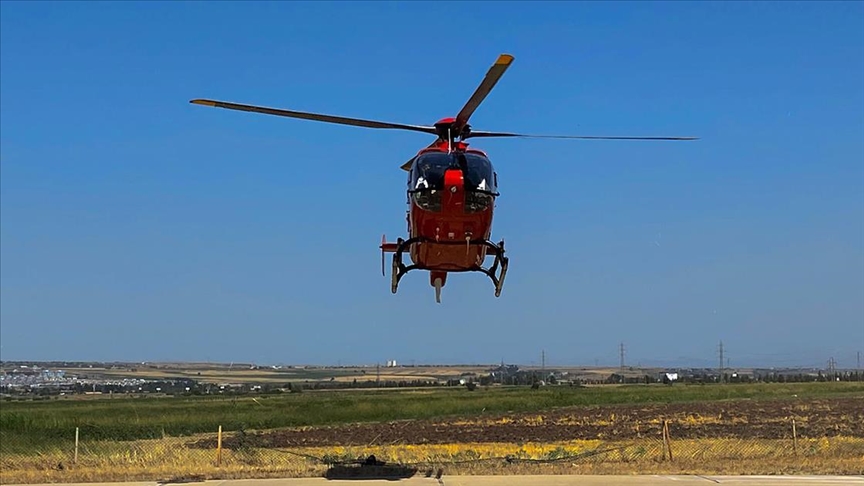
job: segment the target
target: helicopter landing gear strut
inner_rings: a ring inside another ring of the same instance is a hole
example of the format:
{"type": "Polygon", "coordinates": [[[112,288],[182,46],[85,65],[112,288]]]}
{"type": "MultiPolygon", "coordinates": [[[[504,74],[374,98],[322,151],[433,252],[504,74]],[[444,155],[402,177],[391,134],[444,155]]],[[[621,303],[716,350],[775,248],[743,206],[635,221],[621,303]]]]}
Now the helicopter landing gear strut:
{"type": "MultiPolygon", "coordinates": [[[[494,261],[490,268],[485,268],[479,265],[470,268],[445,271],[443,277],[432,274],[432,283],[436,293],[436,302],[441,303],[441,289],[446,278],[446,273],[479,272],[484,274],[492,280],[495,290],[495,296],[499,298],[503,287],[504,281],[509,265],[509,258],[505,256],[504,244],[503,240],[496,244],[486,239],[470,241],[469,244],[483,245],[487,247],[487,255],[494,255],[494,261]]],[[[397,243],[387,243],[383,237],[381,246],[382,254],[382,275],[385,275],[384,252],[394,252],[391,268],[391,293],[397,293],[399,283],[404,275],[413,270],[427,270],[438,273],[437,270],[416,264],[408,265],[403,264],[403,252],[409,248],[411,244],[427,241],[432,242],[424,238],[418,237],[405,240],[397,237],[397,243]]],[[[455,242],[451,244],[465,245],[461,242],[455,242]]],[[[438,244],[450,244],[438,242],[438,244]]]]}
{"type": "Polygon", "coordinates": [[[495,259],[492,266],[488,269],[481,269],[479,270],[487,275],[493,282],[495,286],[495,296],[499,297],[502,290],[504,281],[509,265],[509,257],[504,256],[504,241],[502,240],[496,245],[494,245],[490,242],[485,242],[494,248],[495,259]],[[495,274],[500,264],[500,271],[497,276],[495,274]]]}
{"type": "MultiPolygon", "coordinates": [[[[424,267],[417,265],[406,266],[402,261],[402,256],[404,251],[409,248],[411,244],[423,241],[423,238],[413,238],[406,240],[398,237],[395,245],[391,244],[394,248],[390,251],[394,252],[391,271],[391,291],[393,294],[397,293],[398,285],[402,277],[411,270],[424,269],[424,267]]],[[[388,250],[385,246],[389,244],[382,242],[382,275],[383,273],[383,264],[384,252],[388,250]]],[[[436,292],[437,300],[440,304],[440,285],[436,292]]]]}

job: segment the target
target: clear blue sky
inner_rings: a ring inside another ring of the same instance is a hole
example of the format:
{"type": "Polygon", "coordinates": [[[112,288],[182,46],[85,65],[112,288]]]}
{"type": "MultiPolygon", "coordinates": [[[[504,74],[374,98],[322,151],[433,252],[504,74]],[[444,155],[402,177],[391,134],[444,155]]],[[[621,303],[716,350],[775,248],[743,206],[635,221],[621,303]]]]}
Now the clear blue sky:
{"type": "Polygon", "coordinates": [[[498,362],[539,363],[542,349],[549,364],[617,364],[619,343],[624,340],[629,364],[715,364],[720,339],[732,365],[766,364],[824,366],[832,355],[840,366],[856,366],[856,351],[864,351],[864,2],[400,3],[3,2],[0,6],[0,203],[0,355],[1,359],[196,360],[329,364],[498,362]],[[424,134],[331,125],[189,105],[188,99],[202,97],[425,125],[458,112],[499,52],[514,54],[515,62],[472,119],[474,129],[560,134],[700,136],[698,142],[647,142],[475,139],[496,164],[501,193],[492,234],[508,246],[512,264],[501,298],[494,298],[491,282],[480,274],[451,276],[438,306],[426,273],[410,273],[394,296],[380,270],[379,239],[405,235],[405,173],[397,167],[432,139],[424,134]]]}

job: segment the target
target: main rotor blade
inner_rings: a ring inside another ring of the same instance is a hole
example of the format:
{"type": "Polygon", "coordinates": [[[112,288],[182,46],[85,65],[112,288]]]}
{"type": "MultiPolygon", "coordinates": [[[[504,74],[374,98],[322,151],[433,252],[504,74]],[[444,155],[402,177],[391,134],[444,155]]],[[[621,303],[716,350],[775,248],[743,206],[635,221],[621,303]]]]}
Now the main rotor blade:
{"type": "Polygon", "coordinates": [[[485,77],[472,95],[458,114],[455,122],[457,129],[462,127],[466,124],[473,113],[486,97],[513,61],[514,57],[508,54],[501,54],[496,61],[487,72],[485,77]]]}
{"type": "Polygon", "coordinates": [[[685,140],[698,140],[698,137],[657,137],[635,136],[578,136],[556,135],[535,135],[521,134],[502,132],[478,131],[472,131],[464,138],[479,137],[510,137],[533,138],[579,139],[594,139],[617,140],[674,140],[678,141],[685,140]]]}
{"type": "Polygon", "coordinates": [[[416,131],[425,133],[436,134],[436,129],[432,126],[411,125],[360,119],[329,115],[296,111],[256,106],[204,99],[194,99],[189,102],[194,104],[251,112],[295,118],[305,119],[340,124],[371,128],[392,129],[398,129],[416,131]]]}

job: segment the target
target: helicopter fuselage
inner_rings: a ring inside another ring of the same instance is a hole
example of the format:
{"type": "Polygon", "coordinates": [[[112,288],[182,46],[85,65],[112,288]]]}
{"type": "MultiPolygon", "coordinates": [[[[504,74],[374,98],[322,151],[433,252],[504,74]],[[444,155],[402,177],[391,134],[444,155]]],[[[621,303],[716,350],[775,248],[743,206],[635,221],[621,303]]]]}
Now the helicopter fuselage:
{"type": "MultiPolygon", "coordinates": [[[[486,255],[486,246],[471,243],[477,239],[485,240],[490,237],[496,193],[476,188],[481,181],[470,181],[470,170],[464,173],[462,168],[450,166],[442,171],[440,180],[433,182],[431,187],[424,187],[429,181],[423,176],[432,171],[412,170],[407,193],[409,201],[408,220],[409,238],[419,237],[424,240],[411,246],[410,253],[412,262],[432,270],[451,271],[462,271],[469,270],[483,263],[486,255]]],[[[472,150],[471,155],[488,160],[482,152],[472,150]]],[[[458,155],[439,152],[435,156],[441,154],[456,159],[458,155]]],[[[422,154],[416,164],[424,165],[424,158],[422,154]]],[[[480,172],[484,167],[473,167],[474,172],[480,172]]]]}
{"type": "Polygon", "coordinates": [[[403,274],[416,269],[429,271],[431,283],[440,301],[440,290],[446,282],[448,272],[479,271],[491,277],[500,293],[499,279],[503,282],[503,274],[499,278],[493,273],[500,262],[504,273],[507,261],[503,256],[503,242],[494,245],[490,240],[497,189],[497,175],[491,162],[483,151],[467,148],[467,144],[460,142],[451,147],[446,141],[422,150],[414,158],[409,170],[407,191],[408,205],[407,215],[408,239],[390,243],[382,242],[382,252],[395,252],[393,263],[393,292],[403,274]],[[484,261],[490,254],[497,259],[491,270],[483,268],[484,261]],[[408,267],[401,263],[403,251],[408,253],[412,264],[408,267]]]}

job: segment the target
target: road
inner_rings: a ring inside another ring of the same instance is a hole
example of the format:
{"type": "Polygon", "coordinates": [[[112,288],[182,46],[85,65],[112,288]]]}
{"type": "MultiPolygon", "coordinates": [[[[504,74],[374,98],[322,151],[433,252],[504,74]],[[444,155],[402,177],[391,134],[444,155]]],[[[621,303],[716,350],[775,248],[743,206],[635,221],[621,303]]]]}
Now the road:
{"type": "MultiPolygon", "coordinates": [[[[659,475],[629,475],[625,476],[603,475],[590,476],[586,475],[508,476],[444,476],[439,479],[422,477],[394,480],[374,479],[330,480],[323,478],[283,479],[215,480],[182,483],[132,482],[121,483],[69,483],[61,486],[155,486],[179,484],[194,486],[338,486],[384,486],[558,486],[708,486],[715,484],[738,486],[807,486],[826,485],[830,486],[849,485],[864,486],[864,476],[691,476],[659,475]]],[[[26,486],[58,486],[57,485],[28,485],[26,486]]]]}

